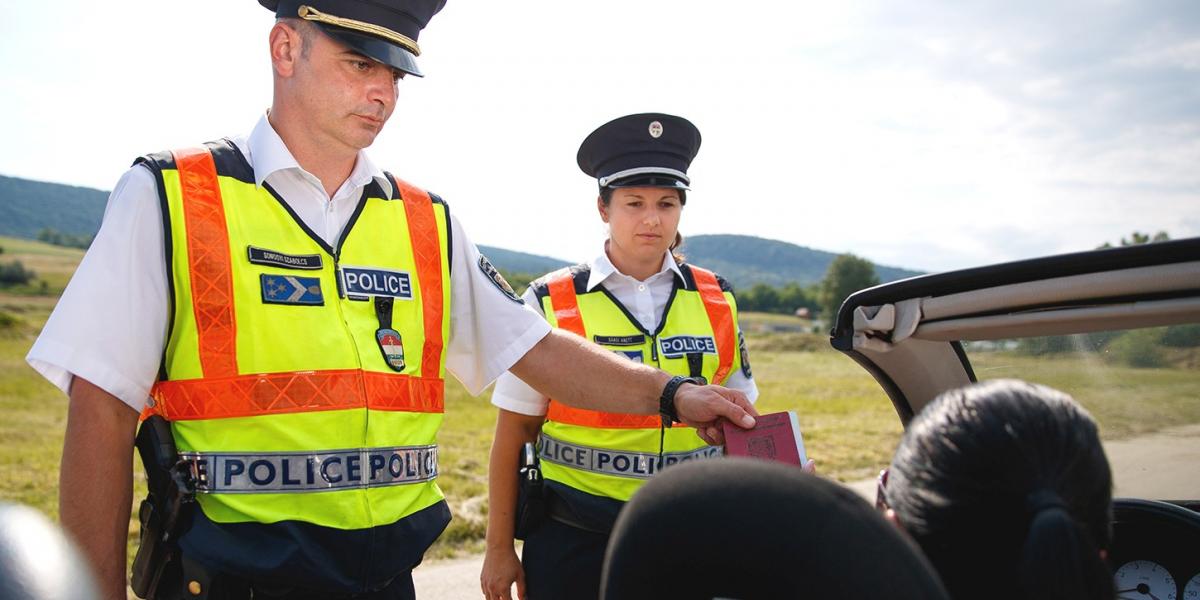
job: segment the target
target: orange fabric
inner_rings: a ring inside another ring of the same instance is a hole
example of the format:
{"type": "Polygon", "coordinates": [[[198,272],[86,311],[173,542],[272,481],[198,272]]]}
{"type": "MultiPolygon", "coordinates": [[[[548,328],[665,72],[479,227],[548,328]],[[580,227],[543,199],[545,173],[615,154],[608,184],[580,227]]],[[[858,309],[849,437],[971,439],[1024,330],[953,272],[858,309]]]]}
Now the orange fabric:
{"type": "MultiPolygon", "coordinates": [[[[658,415],[641,415],[603,412],[576,408],[551,400],[548,407],[547,419],[559,422],[593,427],[614,428],[657,428],[662,424],[658,415]]],[[[576,334],[586,339],[587,337],[582,317],[579,311],[573,276],[569,270],[565,270],[548,281],[547,285],[558,327],[576,334]]]]}
{"type": "Polygon", "coordinates": [[[720,384],[724,382],[731,369],[737,345],[735,327],[732,316],[732,310],[727,301],[713,272],[694,266],[690,266],[696,286],[709,317],[715,340],[719,363],[711,383],[720,384]]]}
{"type": "Polygon", "coordinates": [[[198,333],[199,358],[204,377],[226,377],[238,374],[236,351],[236,325],[234,311],[230,253],[226,220],[214,160],[207,148],[200,147],[173,151],[181,187],[182,202],[187,235],[187,246],[192,302],[198,333]]]}
{"type": "Polygon", "coordinates": [[[150,392],[155,404],[143,414],[159,414],[169,421],[242,417],[367,407],[376,410],[440,413],[444,411],[444,381],[439,378],[422,378],[390,373],[365,372],[354,369],[244,375],[231,377],[165,381],[157,382],[150,392]]]}
{"type": "Polygon", "coordinates": [[[548,288],[558,328],[574,333],[586,339],[587,335],[581,315],[579,311],[572,273],[568,270],[564,270],[561,275],[556,276],[548,282],[548,288]]]}
{"type": "MultiPolygon", "coordinates": [[[[396,178],[396,183],[405,206],[408,222],[408,228],[422,297],[425,336],[420,373],[429,378],[440,378],[440,359],[444,342],[442,336],[443,303],[442,250],[432,201],[427,192],[396,178]]],[[[447,220],[446,227],[451,227],[447,220]]]]}

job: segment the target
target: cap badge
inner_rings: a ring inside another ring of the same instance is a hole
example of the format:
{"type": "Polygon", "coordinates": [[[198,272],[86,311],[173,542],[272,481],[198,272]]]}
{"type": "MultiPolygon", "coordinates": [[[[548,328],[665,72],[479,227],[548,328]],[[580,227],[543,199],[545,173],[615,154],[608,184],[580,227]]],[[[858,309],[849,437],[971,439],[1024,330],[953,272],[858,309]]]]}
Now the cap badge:
{"type": "Polygon", "coordinates": [[[649,125],[648,130],[651,137],[656,139],[660,137],[663,133],[663,127],[660,121],[652,121],[649,125]]]}

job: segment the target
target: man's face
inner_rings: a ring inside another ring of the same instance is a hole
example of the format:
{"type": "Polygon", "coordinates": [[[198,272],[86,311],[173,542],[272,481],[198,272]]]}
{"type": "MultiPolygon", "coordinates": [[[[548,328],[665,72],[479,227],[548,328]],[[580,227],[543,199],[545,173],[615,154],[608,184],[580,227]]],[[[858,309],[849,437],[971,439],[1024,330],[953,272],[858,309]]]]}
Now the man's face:
{"type": "Polygon", "coordinates": [[[338,144],[360,150],[371,145],[394,110],[397,98],[397,85],[404,73],[363,55],[321,32],[315,32],[307,38],[311,45],[296,65],[293,84],[310,130],[325,142],[338,144]]]}

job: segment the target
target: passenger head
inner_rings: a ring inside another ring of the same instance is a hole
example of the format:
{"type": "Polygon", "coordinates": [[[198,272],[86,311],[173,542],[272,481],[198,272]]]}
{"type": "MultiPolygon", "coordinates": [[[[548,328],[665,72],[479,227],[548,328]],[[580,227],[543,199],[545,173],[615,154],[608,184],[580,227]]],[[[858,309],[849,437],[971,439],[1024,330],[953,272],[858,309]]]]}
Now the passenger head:
{"type": "Polygon", "coordinates": [[[788,465],[747,458],[695,461],[671,467],[648,481],[623,509],[616,523],[606,552],[601,599],[691,599],[734,598],[742,600],[789,598],[936,600],[948,598],[931,566],[912,543],[851,490],[788,465]]]}
{"type": "Polygon", "coordinates": [[[903,437],[890,468],[883,496],[898,523],[918,542],[955,598],[1113,598],[1112,579],[1102,557],[1111,539],[1111,473],[1092,417],[1068,395],[1050,388],[1014,380],[996,380],[944,392],[913,419],[903,437]]]}

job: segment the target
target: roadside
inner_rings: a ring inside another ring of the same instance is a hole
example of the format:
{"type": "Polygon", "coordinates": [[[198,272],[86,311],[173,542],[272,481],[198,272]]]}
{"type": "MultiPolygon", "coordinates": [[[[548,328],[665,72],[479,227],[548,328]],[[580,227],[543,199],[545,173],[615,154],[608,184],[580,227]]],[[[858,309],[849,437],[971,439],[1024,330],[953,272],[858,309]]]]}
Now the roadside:
{"type": "MultiPolygon", "coordinates": [[[[1200,423],[1166,429],[1149,435],[1103,443],[1114,474],[1114,497],[1129,496],[1158,499],[1200,499],[1200,478],[1195,477],[1197,467],[1200,463],[1200,423]]],[[[478,600],[481,596],[478,580],[483,558],[481,554],[457,559],[428,561],[413,573],[418,598],[425,600],[478,600]]],[[[876,480],[869,478],[845,484],[870,502],[874,502],[876,480]]]]}

